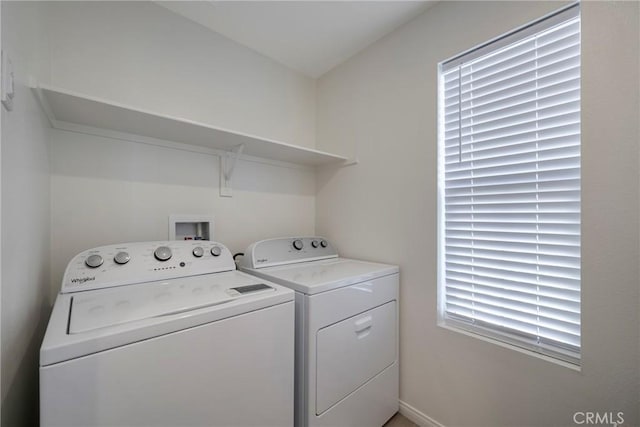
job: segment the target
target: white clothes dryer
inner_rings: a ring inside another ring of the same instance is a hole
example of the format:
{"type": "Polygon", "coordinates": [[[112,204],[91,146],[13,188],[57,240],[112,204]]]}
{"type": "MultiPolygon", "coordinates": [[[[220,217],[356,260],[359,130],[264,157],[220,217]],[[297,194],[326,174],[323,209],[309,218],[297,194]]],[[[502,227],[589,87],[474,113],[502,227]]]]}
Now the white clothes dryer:
{"type": "Polygon", "coordinates": [[[328,240],[318,237],[264,239],[249,246],[241,263],[241,270],[296,290],[296,335],[295,426],[345,426],[370,427],[381,426],[398,411],[399,388],[398,365],[398,303],[399,269],[395,266],[341,258],[328,240]]]}
{"type": "Polygon", "coordinates": [[[294,292],[284,287],[237,271],[229,250],[220,243],[199,241],[174,241],[109,245],[85,251],[73,258],[66,269],[61,291],[56,300],[40,352],[40,417],[42,426],[291,426],[293,422],[294,350],[294,292]]]}

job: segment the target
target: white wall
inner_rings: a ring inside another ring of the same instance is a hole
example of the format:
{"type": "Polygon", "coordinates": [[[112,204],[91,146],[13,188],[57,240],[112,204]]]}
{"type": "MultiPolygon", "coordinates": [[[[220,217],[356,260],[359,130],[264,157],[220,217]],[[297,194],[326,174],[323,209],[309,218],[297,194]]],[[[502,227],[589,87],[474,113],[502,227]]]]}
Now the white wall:
{"type": "Polygon", "coordinates": [[[49,164],[48,139],[45,119],[27,85],[30,76],[38,77],[46,74],[48,63],[46,38],[43,32],[43,5],[28,2],[22,3],[2,1],[2,49],[10,54],[13,61],[16,80],[16,93],[13,112],[2,111],[2,144],[1,148],[2,220],[1,324],[2,372],[2,426],[37,425],[38,403],[38,351],[48,316],[50,227],[49,164]]]}
{"type": "MultiPolygon", "coordinates": [[[[294,72],[277,63],[150,2],[50,2],[48,22],[52,61],[51,85],[144,108],[261,136],[312,147],[315,139],[315,81],[294,72]]],[[[51,155],[52,291],[58,292],[66,263],[77,253],[90,247],[126,241],[162,240],[168,238],[168,215],[173,214],[203,214],[215,216],[215,237],[236,252],[244,250],[249,243],[258,239],[291,234],[313,234],[315,227],[315,174],[313,170],[294,167],[283,167],[246,160],[240,161],[233,175],[233,198],[220,198],[219,193],[219,160],[217,156],[57,130],[51,132],[51,155]]]]}
{"type": "Polygon", "coordinates": [[[227,245],[233,253],[243,251],[251,242],[263,238],[294,234],[305,235],[314,233],[315,211],[315,173],[310,169],[282,167],[242,160],[236,166],[233,179],[233,198],[219,197],[219,161],[217,156],[56,130],[51,132],[51,168],[52,280],[53,292],[57,294],[67,262],[77,253],[88,248],[117,242],[160,240],[168,239],[168,215],[173,214],[199,214],[215,216],[215,239],[227,245]]]}
{"type": "Polygon", "coordinates": [[[51,2],[48,16],[52,64],[51,83],[62,88],[154,111],[298,145],[313,147],[315,136],[315,81],[286,68],[280,64],[169,11],[153,2],[51,2]]]}
{"type": "Polygon", "coordinates": [[[583,317],[583,366],[581,372],[436,326],[436,127],[437,63],[560,7],[561,3],[527,2],[440,2],[412,21],[322,77],[318,81],[317,144],[320,149],[359,155],[359,166],[320,173],[317,185],[317,232],[334,240],[343,255],[396,263],[401,266],[401,399],[428,417],[447,426],[573,425],[574,411],[624,411],[625,425],[639,425],[639,276],[638,272],[639,130],[639,4],[635,2],[586,2],[582,3],[583,58],[582,152],[583,170],[583,317]]]}

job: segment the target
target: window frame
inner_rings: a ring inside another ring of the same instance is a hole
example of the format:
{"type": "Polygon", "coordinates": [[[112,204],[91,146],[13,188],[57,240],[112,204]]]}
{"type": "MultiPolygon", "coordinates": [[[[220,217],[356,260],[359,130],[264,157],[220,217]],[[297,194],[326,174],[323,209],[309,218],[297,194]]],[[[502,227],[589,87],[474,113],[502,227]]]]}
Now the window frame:
{"type": "MultiPolygon", "coordinates": [[[[437,321],[439,326],[489,341],[505,347],[542,357],[556,362],[565,363],[570,367],[580,367],[582,346],[580,342],[577,352],[563,349],[559,346],[540,344],[533,345],[529,344],[515,333],[496,327],[488,327],[484,325],[474,325],[446,316],[445,267],[445,196],[444,181],[445,169],[444,154],[445,150],[444,89],[443,75],[446,71],[518,42],[575,18],[581,19],[579,2],[575,2],[516,29],[439,63],[437,77],[438,81],[437,110],[437,314],[437,321]]],[[[580,320],[579,329],[582,336],[582,310],[580,309],[580,320]]],[[[580,289],[580,302],[583,294],[580,289]]],[[[580,267],[580,277],[583,272],[580,267]]]]}

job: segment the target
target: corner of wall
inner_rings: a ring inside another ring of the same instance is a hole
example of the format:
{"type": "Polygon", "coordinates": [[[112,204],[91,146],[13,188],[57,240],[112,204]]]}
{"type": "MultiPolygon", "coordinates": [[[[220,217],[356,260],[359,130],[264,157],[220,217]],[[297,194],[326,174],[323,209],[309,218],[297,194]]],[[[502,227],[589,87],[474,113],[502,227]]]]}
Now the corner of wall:
{"type": "Polygon", "coordinates": [[[49,57],[44,22],[44,2],[2,2],[2,47],[11,57],[14,66],[15,88],[14,109],[10,112],[2,110],[1,201],[1,234],[2,247],[1,294],[1,369],[2,425],[36,425],[38,410],[38,361],[39,349],[50,309],[49,299],[50,239],[50,201],[48,123],[29,86],[49,72],[49,57]]]}

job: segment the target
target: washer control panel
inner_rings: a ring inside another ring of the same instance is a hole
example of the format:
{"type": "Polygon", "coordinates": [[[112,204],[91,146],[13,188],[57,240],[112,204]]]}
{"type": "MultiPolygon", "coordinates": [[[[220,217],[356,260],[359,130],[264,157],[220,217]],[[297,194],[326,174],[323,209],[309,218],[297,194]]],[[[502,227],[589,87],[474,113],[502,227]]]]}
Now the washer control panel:
{"type": "Polygon", "coordinates": [[[162,241],[158,242],[148,242],[128,243],[104,246],[86,250],[75,256],[68,265],[64,275],[61,292],[65,293],[154,281],[235,270],[235,264],[229,250],[220,243],[205,241],[162,241]]]}
{"type": "Polygon", "coordinates": [[[325,239],[321,237],[293,237],[289,238],[279,238],[264,240],[256,242],[249,246],[242,260],[242,266],[249,268],[260,268],[317,260],[331,258],[337,258],[338,254],[334,247],[325,239]]]}

